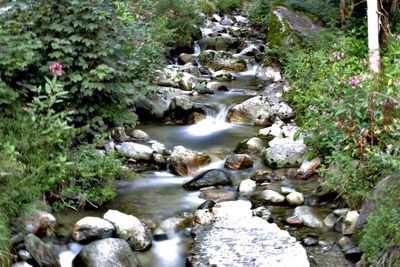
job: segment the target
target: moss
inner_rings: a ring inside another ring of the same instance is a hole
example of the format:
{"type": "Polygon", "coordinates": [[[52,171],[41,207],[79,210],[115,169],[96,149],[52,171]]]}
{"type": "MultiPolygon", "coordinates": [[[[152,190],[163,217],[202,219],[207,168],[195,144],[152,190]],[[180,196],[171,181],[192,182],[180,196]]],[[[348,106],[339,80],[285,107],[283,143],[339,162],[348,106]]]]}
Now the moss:
{"type": "Polygon", "coordinates": [[[270,47],[274,48],[278,48],[283,46],[288,47],[294,44],[294,45],[299,44],[300,40],[297,36],[293,31],[286,20],[284,19],[280,21],[277,15],[272,12],[276,9],[273,9],[269,17],[268,22],[268,40],[270,47]],[[281,30],[284,28],[284,31],[281,30]]]}

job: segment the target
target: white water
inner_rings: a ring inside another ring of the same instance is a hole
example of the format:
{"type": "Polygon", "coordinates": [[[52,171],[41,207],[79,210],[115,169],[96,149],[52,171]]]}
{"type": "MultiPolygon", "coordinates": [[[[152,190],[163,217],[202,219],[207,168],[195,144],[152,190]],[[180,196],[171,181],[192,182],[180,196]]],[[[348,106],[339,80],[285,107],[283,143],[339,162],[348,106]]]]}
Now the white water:
{"type": "Polygon", "coordinates": [[[203,120],[189,127],[188,126],[187,133],[188,133],[193,136],[205,136],[210,135],[217,132],[229,129],[233,127],[233,125],[227,122],[226,118],[229,108],[230,107],[226,107],[223,109],[215,115],[210,112],[210,114],[206,114],[206,118],[203,120]]]}
{"type": "Polygon", "coordinates": [[[197,56],[201,53],[201,47],[200,49],[199,43],[200,42],[196,41],[194,43],[194,54],[192,55],[197,56]]]}

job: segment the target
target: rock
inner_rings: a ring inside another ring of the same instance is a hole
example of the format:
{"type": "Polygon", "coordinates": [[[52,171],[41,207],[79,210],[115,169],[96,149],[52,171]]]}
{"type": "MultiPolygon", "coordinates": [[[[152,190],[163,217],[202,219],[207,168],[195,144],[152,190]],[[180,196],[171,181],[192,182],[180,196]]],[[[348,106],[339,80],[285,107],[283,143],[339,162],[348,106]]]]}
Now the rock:
{"type": "Polygon", "coordinates": [[[211,212],[213,219],[205,226],[200,226],[197,228],[193,246],[189,253],[187,260],[188,266],[287,266],[309,266],[309,264],[305,250],[287,231],[280,230],[275,224],[271,224],[261,218],[252,216],[250,201],[234,201],[222,202],[213,207],[211,212]]]}
{"type": "Polygon", "coordinates": [[[253,210],[253,215],[256,216],[257,216],[269,222],[270,222],[271,218],[271,213],[267,208],[263,207],[259,207],[253,210]]]}
{"type": "Polygon", "coordinates": [[[183,73],[183,74],[180,78],[179,82],[179,86],[182,90],[189,91],[193,91],[191,90],[197,91],[200,93],[204,91],[208,91],[204,84],[200,83],[197,78],[192,75],[188,73],[183,73]]]}
{"type": "Polygon", "coordinates": [[[231,26],[233,25],[233,21],[230,19],[225,17],[225,18],[220,21],[220,24],[226,26],[231,26]]]}
{"type": "Polygon", "coordinates": [[[173,217],[163,220],[154,231],[153,235],[156,240],[165,240],[174,236],[175,232],[181,231],[185,229],[189,224],[192,220],[192,217],[173,217]]]}
{"type": "Polygon", "coordinates": [[[161,119],[165,117],[169,110],[170,105],[172,98],[172,94],[169,88],[163,87],[159,87],[155,90],[149,90],[146,94],[142,95],[140,94],[136,97],[135,102],[136,113],[138,114],[140,118],[145,119],[161,119]]]}
{"type": "Polygon", "coordinates": [[[345,256],[349,259],[354,262],[356,262],[360,260],[362,255],[362,251],[352,242],[346,246],[342,249],[345,256]]]}
{"type": "Polygon", "coordinates": [[[39,238],[32,234],[28,234],[25,238],[25,245],[27,250],[33,258],[39,265],[41,267],[59,267],[60,265],[53,253],[50,250],[39,238]]]}
{"type": "Polygon", "coordinates": [[[83,248],[79,254],[74,258],[73,262],[73,266],[92,267],[99,267],[97,266],[106,267],[139,267],[140,264],[134,253],[131,249],[127,241],[121,239],[113,238],[106,238],[108,239],[99,240],[92,243],[83,248]]]}
{"type": "Polygon", "coordinates": [[[26,262],[17,262],[13,264],[12,263],[11,267],[34,267],[26,262]]]}
{"type": "Polygon", "coordinates": [[[43,211],[38,211],[33,213],[33,215],[28,218],[25,223],[25,229],[28,233],[32,233],[37,236],[45,236],[52,232],[56,223],[56,218],[51,214],[47,212],[43,211]]]}
{"type": "Polygon", "coordinates": [[[222,91],[228,91],[228,90],[227,86],[222,83],[213,81],[214,82],[208,82],[207,85],[207,89],[213,92],[222,91]]]}
{"type": "Polygon", "coordinates": [[[343,248],[347,246],[352,243],[352,241],[348,236],[344,236],[338,240],[338,245],[343,248]]]}
{"type": "Polygon", "coordinates": [[[323,226],[323,222],[315,215],[314,211],[311,207],[305,206],[299,206],[295,208],[294,212],[294,216],[298,217],[302,221],[305,226],[312,228],[322,228],[323,226]]]}
{"type": "Polygon", "coordinates": [[[115,141],[120,142],[125,142],[130,138],[126,135],[124,127],[115,127],[113,130],[113,137],[115,141]]]}
{"type": "Polygon", "coordinates": [[[255,170],[251,176],[250,179],[255,181],[258,183],[271,182],[273,179],[273,173],[271,169],[264,170],[258,169],[260,170],[255,170]]]}
{"type": "Polygon", "coordinates": [[[356,211],[349,211],[346,216],[343,222],[342,229],[342,233],[345,235],[352,235],[354,232],[359,215],[360,214],[356,211]]]}
{"type": "Polygon", "coordinates": [[[189,113],[193,110],[194,106],[194,103],[190,100],[188,96],[177,96],[172,100],[170,109],[171,109],[173,113],[172,116],[175,118],[184,118],[188,116],[188,112],[189,113]]]}
{"type": "Polygon", "coordinates": [[[188,63],[191,63],[195,65],[196,63],[196,57],[194,55],[190,54],[183,53],[178,56],[178,63],[182,65],[184,65],[188,63]]]}
{"type": "Polygon", "coordinates": [[[333,214],[339,217],[345,217],[350,210],[349,208],[340,208],[342,209],[337,209],[333,210],[333,214]]]}
{"type": "Polygon", "coordinates": [[[216,203],[215,201],[211,200],[207,200],[201,204],[197,209],[209,209],[213,207],[216,203]]]}
{"type": "Polygon", "coordinates": [[[301,179],[307,179],[311,177],[315,172],[316,168],[320,165],[321,161],[322,160],[318,157],[310,161],[306,160],[304,160],[297,172],[296,178],[301,179]]]}
{"type": "Polygon", "coordinates": [[[304,197],[302,193],[296,192],[292,192],[286,196],[286,200],[290,206],[291,205],[296,206],[300,205],[304,203],[304,197]]]}
{"type": "Polygon", "coordinates": [[[268,189],[263,191],[260,197],[261,197],[261,200],[263,200],[267,202],[268,203],[279,204],[284,202],[285,201],[285,197],[279,193],[273,190],[270,190],[268,189]]]}
{"type": "Polygon", "coordinates": [[[120,212],[116,210],[108,210],[103,216],[103,218],[111,222],[115,226],[117,237],[127,241],[132,248],[132,249],[142,251],[140,250],[145,250],[151,247],[152,243],[150,230],[142,223],[141,223],[139,219],[132,215],[128,215],[120,212]]]}
{"type": "Polygon", "coordinates": [[[167,149],[165,145],[160,143],[156,141],[153,144],[152,142],[151,149],[156,153],[158,153],[163,155],[167,154],[167,149]]]}
{"type": "Polygon", "coordinates": [[[260,154],[266,149],[261,139],[257,137],[252,137],[252,138],[244,140],[239,143],[234,151],[236,153],[251,153],[259,155],[260,154]]]}
{"type": "Polygon", "coordinates": [[[250,168],[253,166],[253,161],[249,155],[245,154],[236,154],[232,155],[229,155],[226,160],[224,166],[226,168],[234,170],[238,170],[250,168]]]}
{"type": "Polygon", "coordinates": [[[163,155],[158,153],[155,153],[151,156],[153,156],[153,159],[154,163],[155,163],[160,166],[165,166],[167,165],[167,161],[163,155]]]}
{"type": "MultiPolygon", "coordinates": [[[[279,102],[273,104],[271,109],[274,115],[278,118],[285,120],[292,118],[294,115],[294,113],[292,109],[289,105],[284,102],[279,102]]],[[[270,102],[272,101],[270,100],[269,100],[270,102]]]]}
{"type": "Polygon", "coordinates": [[[234,16],[234,20],[235,19],[237,23],[244,25],[248,24],[249,20],[248,18],[238,15],[239,16],[234,16]]]}
{"type": "Polygon", "coordinates": [[[28,251],[21,249],[22,250],[18,250],[18,255],[19,259],[23,260],[21,261],[26,261],[30,259],[32,259],[32,257],[28,251]]]}
{"type": "Polygon", "coordinates": [[[287,187],[283,187],[282,185],[281,190],[282,194],[283,194],[287,195],[291,193],[296,192],[295,189],[287,187]]]}
{"type": "Polygon", "coordinates": [[[318,245],[319,240],[317,239],[319,238],[311,237],[307,237],[303,239],[302,242],[303,245],[309,247],[309,246],[313,246],[318,245]]]}
{"type": "Polygon", "coordinates": [[[238,192],[243,195],[249,195],[255,191],[256,187],[256,182],[250,179],[246,179],[242,181],[241,181],[238,188],[238,192]]]}
{"type": "Polygon", "coordinates": [[[209,224],[213,219],[213,216],[211,212],[207,209],[199,209],[195,211],[193,221],[194,224],[201,225],[209,224]]]}
{"type": "Polygon", "coordinates": [[[303,224],[303,220],[300,217],[296,216],[292,216],[288,218],[287,217],[286,221],[289,225],[298,226],[303,224]]]}
{"type": "Polygon", "coordinates": [[[113,236],[114,226],[108,221],[100,218],[94,217],[84,217],[84,218],[75,223],[72,234],[72,238],[75,242],[82,243],[86,243],[90,242],[94,240],[108,238],[113,236]]]}
{"type": "Polygon", "coordinates": [[[304,140],[293,141],[286,138],[275,138],[269,143],[270,147],[266,149],[264,155],[264,159],[265,163],[269,166],[278,168],[291,167],[297,167],[303,162],[307,148],[303,141],[304,140]]]}
{"type": "Polygon", "coordinates": [[[282,6],[276,6],[271,9],[268,21],[268,39],[270,47],[292,47],[297,44],[301,42],[301,40],[311,32],[314,32],[321,28],[318,22],[316,22],[308,16],[303,12],[296,12],[282,6]]]}
{"type": "Polygon", "coordinates": [[[115,145],[114,141],[110,141],[104,144],[104,149],[106,152],[110,152],[115,150],[115,145]]]}
{"type": "Polygon", "coordinates": [[[138,140],[149,140],[150,138],[148,134],[142,130],[138,129],[134,129],[128,133],[129,135],[138,140]]]}
{"type": "Polygon", "coordinates": [[[228,51],[233,50],[235,51],[240,44],[240,40],[238,38],[234,38],[230,36],[226,36],[207,37],[199,40],[199,45],[201,49],[201,51],[208,50],[219,50],[228,51]]]}
{"type": "Polygon", "coordinates": [[[231,185],[232,184],[232,180],[231,179],[224,171],[216,169],[211,169],[213,170],[208,170],[205,172],[199,175],[187,182],[183,184],[184,189],[195,190],[211,186],[227,185],[231,185]]]}
{"type": "Polygon", "coordinates": [[[217,14],[213,14],[212,17],[213,20],[217,22],[220,22],[222,20],[221,16],[220,16],[217,14]]]}
{"type": "Polygon", "coordinates": [[[271,125],[273,120],[273,115],[271,110],[271,106],[268,101],[266,97],[258,96],[249,99],[235,106],[230,109],[227,116],[227,120],[231,123],[243,125],[247,125],[266,126],[271,125]]]}
{"type": "Polygon", "coordinates": [[[208,69],[202,66],[200,67],[199,68],[200,73],[204,76],[208,76],[209,77],[213,75],[208,69]]]}
{"type": "Polygon", "coordinates": [[[228,81],[235,80],[235,77],[230,73],[224,70],[222,70],[212,73],[212,78],[216,80],[224,81],[228,81]]]}
{"type": "Polygon", "coordinates": [[[256,77],[261,80],[263,81],[272,82],[276,83],[282,80],[282,76],[280,72],[279,68],[270,66],[265,68],[261,67],[257,68],[256,73],[256,77]]]}
{"type": "Polygon", "coordinates": [[[327,215],[324,220],[324,222],[323,220],[325,226],[330,229],[333,229],[335,224],[336,223],[338,219],[335,215],[331,213],[332,214],[327,215]]]}
{"type": "Polygon", "coordinates": [[[238,72],[244,71],[246,69],[247,65],[245,60],[241,58],[234,57],[231,53],[223,51],[206,50],[199,54],[199,60],[202,65],[214,71],[225,70],[227,71],[238,72]]]}
{"type": "Polygon", "coordinates": [[[208,200],[214,200],[219,202],[222,201],[226,201],[235,199],[237,196],[237,192],[229,188],[224,188],[206,187],[208,188],[204,188],[200,189],[201,193],[198,198],[202,198],[208,200]]]}
{"type": "Polygon", "coordinates": [[[182,146],[175,146],[171,154],[170,161],[170,169],[178,174],[182,176],[191,175],[200,167],[210,162],[212,160],[208,154],[202,152],[192,151],[187,149],[182,146]]]}
{"type": "Polygon", "coordinates": [[[152,156],[153,152],[153,150],[149,147],[145,145],[140,144],[131,142],[124,142],[120,144],[122,145],[116,147],[118,152],[122,155],[137,160],[150,160],[152,156]]]}
{"type": "Polygon", "coordinates": [[[269,127],[264,128],[259,130],[259,135],[260,137],[270,139],[270,140],[276,137],[282,138],[283,136],[283,131],[282,127],[286,124],[279,119],[276,119],[274,123],[269,127]]]}

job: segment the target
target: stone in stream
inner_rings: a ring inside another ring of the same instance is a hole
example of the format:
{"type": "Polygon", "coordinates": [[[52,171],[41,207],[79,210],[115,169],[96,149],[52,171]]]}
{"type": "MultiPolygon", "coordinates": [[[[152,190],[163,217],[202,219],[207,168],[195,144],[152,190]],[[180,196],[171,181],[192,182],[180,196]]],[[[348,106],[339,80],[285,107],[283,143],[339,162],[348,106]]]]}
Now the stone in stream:
{"type": "Polygon", "coordinates": [[[178,232],[183,230],[190,224],[193,219],[192,216],[183,216],[179,217],[172,217],[165,220],[160,223],[154,231],[153,234],[155,240],[165,240],[173,236],[174,236],[175,232],[178,232]]]}
{"type": "Polygon", "coordinates": [[[28,234],[25,238],[25,245],[27,250],[31,255],[38,265],[42,267],[59,267],[60,265],[53,253],[39,238],[32,234],[28,234]]]}
{"type": "Polygon", "coordinates": [[[141,119],[161,119],[165,117],[169,110],[172,99],[172,95],[170,87],[159,87],[155,90],[150,90],[144,95],[138,95],[135,99],[135,108],[137,113],[141,119]]]}
{"type": "Polygon", "coordinates": [[[342,233],[345,235],[352,235],[354,232],[357,222],[359,215],[360,214],[356,211],[349,211],[346,215],[346,216],[343,222],[342,229],[342,233]]]}
{"type": "Polygon", "coordinates": [[[203,213],[208,213],[209,220],[205,220],[205,224],[195,226],[193,232],[195,234],[193,246],[189,253],[187,260],[187,266],[213,266],[217,267],[224,266],[236,267],[243,266],[288,266],[305,267],[310,265],[308,261],[306,251],[294,237],[290,236],[288,232],[279,229],[276,224],[271,224],[260,218],[252,215],[251,206],[251,202],[239,200],[235,201],[222,202],[213,207],[210,211],[202,210],[203,213]]]}
{"type": "Polygon", "coordinates": [[[25,230],[30,233],[32,233],[37,236],[45,236],[51,233],[56,223],[56,218],[51,214],[47,212],[43,211],[36,211],[30,216],[26,219],[25,224],[25,230]]]}
{"type": "Polygon", "coordinates": [[[182,176],[191,175],[195,173],[199,167],[203,166],[211,161],[211,159],[209,155],[203,152],[199,152],[190,150],[182,146],[175,146],[171,154],[170,161],[170,169],[178,174],[182,176]]]}
{"type": "Polygon", "coordinates": [[[212,73],[212,78],[216,80],[223,81],[228,81],[235,80],[235,77],[230,73],[224,70],[222,70],[212,73]]]}
{"type": "Polygon", "coordinates": [[[280,204],[284,202],[285,202],[285,197],[281,194],[273,190],[271,190],[267,189],[267,190],[262,191],[260,195],[259,196],[261,201],[263,202],[275,204],[280,204]]]}
{"type": "Polygon", "coordinates": [[[237,47],[239,47],[240,43],[240,39],[229,36],[218,36],[216,37],[209,37],[203,38],[199,40],[199,45],[202,51],[207,50],[220,50],[229,51],[231,50],[236,51],[237,47]]]}
{"type": "Polygon", "coordinates": [[[244,153],[261,154],[266,148],[263,143],[262,139],[261,139],[257,137],[253,137],[242,141],[239,143],[234,151],[236,153],[244,153]]]}
{"type": "Polygon", "coordinates": [[[183,184],[183,188],[190,190],[196,190],[202,188],[213,186],[217,186],[232,185],[232,181],[230,177],[223,171],[218,169],[212,169],[200,174],[189,181],[183,184]]]}
{"type": "Polygon", "coordinates": [[[256,182],[250,179],[246,179],[242,181],[241,181],[238,187],[238,190],[239,194],[244,195],[249,195],[255,191],[256,187],[256,182]]]}
{"type": "Polygon", "coordinates": [[[304,203],[304,197],[302,193],[294,191],[294,192],[289,193],[286,197],[286,201],[287,201],[289,205],[296,206],[300,205],[304,203]]]}
{"type": "Polygon", "coordinates": [[[202,65],[214,71],[225,70],[227,71],[238,72],[244,71],[246,69],[247,65],[245,60],[241,58],[234,57],[231,53],[223,51],[206,50],[199,54],[199,60],[202,65]]]}
{"type": "Polygon", "coordinates": [[[201,204],[197,209],[209,209],[213,207],[216,203],[215,201],[211,200],[207,200],[201,204]]]}
{"type": "Polygon", "coordinates": [[[214,92],[221,91],[228,91],[228,87],[222,83],[214,81],[207,83],[207,87],[210,91],[214,92]]]}
{"type": "Polygon", "coordinates": [[[307,150],[307,146],[304,144],[303,140],[294,141],[288,138],[275,138],[269,142],[270,147],[266,149],[264,155],[264,159],[265,163],[269,166],[278,168],[291,167],[295,167],[299,166],[303,161],[305,157],[305,154],[307,150]]]}
{"type": "Polygon", "coordinates": [[[260,170],[255,170],[252,174],[250,178],[250,179],[255,181],[258,183],[271,182],[273,179],[274,178],[272,169],[258,169],[260,170]]]}
{"type": "Polygon", "coordinates": [[[117,145],[116,148],[119,153],[124,156],[137,160],[150,160],[152,156],[153,152],[153,150],[148,146],[136,143],[130,142],[124,142],[120,144],[122,145],[117,145]]]}
{"type": "Polygon", "coordinates": [[[227,120],[231,123],[243,125],[267,126],[271,125],[273,120],[274,120],[274,116],[272,111],[271,106],[267,98],[262,96],[255,96],[235,106],[230,109],[227,116],[227,120]]]}
{"type": "Polygon", "coordinates": [[[310,207],[306,206],[299,206],[295,208],[294,212],[294,216],[299,218],[303,223],[306,226],[312,228],[321,228],[323,227],[323,223],[320,218],[316,215],[314,209],[310,207]]]}
{"type": "Polygon", "coordinates": [[[75,223],[72,233],[72,238],[75,242],[82,243],[86,243],[90,242],[94,240],[108,238],[112,237],[113,233],[115,229],[113,225],[108,221],[101,218],[96,217],[92,217],[88,216],[90,217],[85,217],[75,223]]]}
{"type": "Polygon", "coordinates": [[[77,267],[133,267],[137,267],[141,266],[136,256],[129,245],[128,242],[122,239],[112,238],[108,238],[93,242],[82,249],[80,253],[74,258],[72,266],[77,267]]]}
{"type": "Polygon", "coordinates": [[[120,212],[116,210],[108,210],[103,216],[104,219],[111,222],[115,226],[117,236],[122,239],[126,240],[133,249],[138,251],[145,250],[150,248],[152,244],[151,235],[150,231],[139,219],[132,215],[128,215],[120,212]]]}
{"type": "Polygon", "coordinates": [[[183,53],[178,56],[178,63],[182,65],[184,65],[188,63],[196,64],[196,56],[195,56],[191,54],[190,54],[183,53]]]}
{"type": "Polygon", "coordinates": [[[226,160],[224,166],[226,168],[234,170],[240,170],[250,168],[253,166],[253,161],[251,157],[249,155],[245,154],[235,154],[233,155],[229,155],[226,160]]]}
{"type": "Polygon", "coordinates": [[[256,77],[261,80],[263,81],[274,82],[274,83],[278,82],[282,80],[282,76],[279,68],[275,67],[268,66],[267,68],[261,67],[257,68],[256,73],[256,77]]]}
{"type": "Polygon", "coordinates": [[[306,159],[307,160],[304,160],[300,167],[297,171],[296,178],[301,179],[307,179],[311,177],[315,172],[315,171],[320,164],[321,163],[321,159],[318,157],[317,157],[310,161],[306,159]]]}

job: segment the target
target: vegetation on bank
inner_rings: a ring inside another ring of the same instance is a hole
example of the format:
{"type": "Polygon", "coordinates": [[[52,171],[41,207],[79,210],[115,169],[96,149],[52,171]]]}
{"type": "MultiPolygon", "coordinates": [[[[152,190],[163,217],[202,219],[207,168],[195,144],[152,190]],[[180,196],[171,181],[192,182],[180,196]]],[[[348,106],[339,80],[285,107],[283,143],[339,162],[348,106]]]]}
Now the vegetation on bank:
{"type": "MultiPolygon", "coordinates": [[[[386,33],[381,50],[383,69],[379,75],[371,74],[368,68],[367,28],[365,24],[365,14],[358,10],[360,18],[349,18],[346,28],[339,31],[338,26],[339,10],[335,1],[312,1],[312,8],[304,9],[311,1],[289,1],[255,1],[249,10],[251,22],[255,25],[264,24],[268,17],[267,12],[274,4],[283,4],[296,10],[306,11],[316,16],[323,14],[323,21],[327,27],[323,30],[305,39],[302,44],[292,47],[270,47],[266,54],[267,62],[277,62],[283,69],[285,77],[294,90],[286,96],[292,107],[297,110],[296,121],[309,136],[306,141],[311,150],[308,156],[312,158],[318,155],[323,158],[324,163],[319,172],[323,179],[323,187],[338,193],[353,208],[358,209],[370,195],[371,190],[384,178],[400,171],[400,108],[399,104],[400,100],[400,21],[396,19],[400,13],[391,14],[392,34],[386,33]]],[[[387,191],[387,196],[376,199],[377,209],[370,214],[367,227],[360,242],[360,246],[366,254],[370,263],[376,262],[387,256],[386,252],[400,243],[400,232],[399,186],[398,180],[387,191]]]]}

